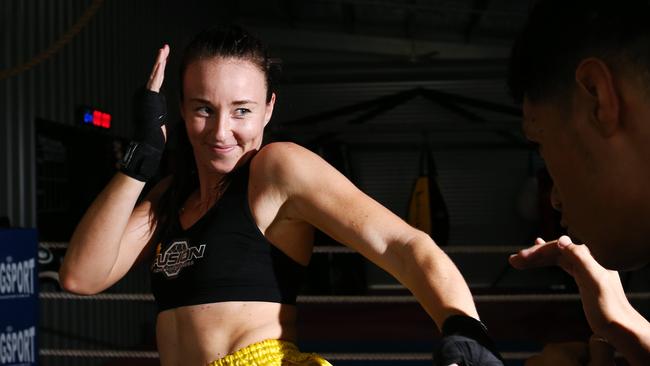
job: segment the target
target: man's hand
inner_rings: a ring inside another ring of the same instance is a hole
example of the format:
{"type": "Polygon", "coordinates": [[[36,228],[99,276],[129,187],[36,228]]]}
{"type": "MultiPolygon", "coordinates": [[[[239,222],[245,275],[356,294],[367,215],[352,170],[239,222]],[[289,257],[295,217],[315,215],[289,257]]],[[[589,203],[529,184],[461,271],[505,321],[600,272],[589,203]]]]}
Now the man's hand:
{"type": "Polygon", "coordinates": [[[605,338],[630,362],[635,365],[647,365],[650,360],[650,323],[634,309],[626,298],[618,273],[604,268],[593,258],[587,246],[574,244],[568,236],[562,236],[558,240],[547,242],[538,238],[533,246],[510,256],[510,262],[515,268],[524,269],[555,265],[559,266],[572,276],[578,286],[586,318],[593,332],[605,338]]]}
{"type": "Polygon", "coordinates": [[[587,246],[574,244],[568,236],[562,236],[558,240],[546,242],[539,238],[536,241],[534,246],[524,249],[510,257],[510,262],[515,268],[524,269],[555,265],[559,266],[572,276],[578,285],[586,317],[594,333],[607,336],[609,325],[627,315],[628,311],[634,311],[626,298],[618,273],[604,268],[592,257],[587,246]]]}

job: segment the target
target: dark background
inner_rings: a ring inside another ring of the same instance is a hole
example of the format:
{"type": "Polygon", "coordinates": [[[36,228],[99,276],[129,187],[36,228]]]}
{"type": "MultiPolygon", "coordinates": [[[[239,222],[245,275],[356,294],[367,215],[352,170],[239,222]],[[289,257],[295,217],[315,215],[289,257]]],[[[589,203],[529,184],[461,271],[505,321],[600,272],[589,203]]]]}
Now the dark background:
{"type": "MultiPolygon", "coordinates": [[[[522,136],[517,108],[506,94],[505,79],[509,49],[533,1],[509,0],[321,0],[173,1],[7,0],[0,2],[0,213],[16,226],[39,228],[42,242],[65,242],[88,204],[114,172],[115,164],[132,133],[129,114],[132,92],[146,80],[158,48],[167,42],[172,47],[164,88],[173,120],[177,117],[179,54],[186,42],[200,29],[222,22],[240,23],[267,43],[272,57],[282,60],[283,73],[274,116],[267,132],[270,139],[295,141],[323,155],[364,191],[401,217],[406,216],[423,149],[433,156],[441,196],[449,213],[449,240],[445,248],[462,271],[476,296],[480,313],[513,365],[548,341],[582,339],[589,334],[578,301],[537,298],[514,300],[497,296],[517,294],[573,294],[573,282],[556,269],[520,273],[510,269],[506,261],[510,248],[529,245],[536,235],[556,235],[557,216],[548,208],[542,162],[522,136]],[[75,114],[80,105],[92,106],[112,114],[112,127],[108,132],[81,126],[75,114]]],[[[301,304],[301,346],[323,353],[351,352],[382,353],[413,352],[426,355],[435,340],[435,326],[416,303],[325,304],[307,297],[301,304]]],[[[73,349],[153,350],[154,309],[151,301],[73,300],[46,295],[41,302],[41,349],[73,349]]],[[[393,279],[355,254],[316,253],[313,259],[303,295],[409,295],[393,279]]],[[[633,304],[647,314],[648,270],[622,275],[628,291],[639,294],[633,304]]],[[[148,293],[146,268],[138,268],[108,293],[148,293]]],[[[42,364],[126,364],[125,359],[53,356],[43,355],[42,364]]],[[[55,282],[43,283],[45,294],[60,294],[55,282]]],[[[337,245],[324,237],[319,237],[317,245],[337,245]]],[[[428,362],[393,362],[372,364],[428,364],[428,362]]],[[[61,256],[63,249],[50,249],[61,256]]]]}

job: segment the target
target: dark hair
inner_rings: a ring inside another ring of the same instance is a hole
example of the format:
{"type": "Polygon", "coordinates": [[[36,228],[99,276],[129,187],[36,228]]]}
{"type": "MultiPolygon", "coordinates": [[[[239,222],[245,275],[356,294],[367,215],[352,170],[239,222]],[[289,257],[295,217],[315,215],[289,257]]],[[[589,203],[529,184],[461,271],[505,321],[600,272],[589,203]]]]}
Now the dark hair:
{"type": "MultiPolygon", "coordinates": [[[[230,25],[211,28],[200,32],[186,47],[183,54],[180,67],[180,83],[179,90],[181,101],[183,97],[183,77],[188,66],[194,61],[217,57],[241,59],[252,62],[266,75],[267,102],[271,101],[271,96],[276,90],[276,84],[280,70],[280,62],[268,58],[267,50],[261,41],[239,26],[230,25]]],[[[173,173],[169,187],[162,195],[152,210],[152,216],[151,225],[156,227],[152,240],[155,244],[166,237],[174,228],[174,221],[185,201],[189,196],[199,186],[195,157],[183,122],[182,121],[171,130],[175,138],[176,151],[171,156],[171,169],[173,173]]]]}
{"type": "Polygon", "coordinates": [[[267,49],[260,39],[257,38],[239,26],[235,25],[221,26],[208,29],[201,32],[194,38],[186,48],[183,54],[180,67],[180,89],[179,89],[181,101],[183,97],[183,78],[188,65],[197,60],[206,59],[217,57],[228,58],[234,58],[249,61],[255,65],[265,74],[267,91],[267,103],[271,100],[272,93],[276,92],[276,84],[281,65],[279,61],[269,58],[267,49]]]}
{"type": "Polygon", "coordinates": [[[508,83],[511,95],[520,104],[525,97],[533,101],[561,96],[572,90],[576,68],[581,60],[588,57],[597,57],[603,60],[614,70],[621,70],[627,67],[634,67],[645,80],[646,85],[650,85],[650,5],[648,0],[540,0],[534,7],[522,32],[512,48],[509,67],[508,83]]]}

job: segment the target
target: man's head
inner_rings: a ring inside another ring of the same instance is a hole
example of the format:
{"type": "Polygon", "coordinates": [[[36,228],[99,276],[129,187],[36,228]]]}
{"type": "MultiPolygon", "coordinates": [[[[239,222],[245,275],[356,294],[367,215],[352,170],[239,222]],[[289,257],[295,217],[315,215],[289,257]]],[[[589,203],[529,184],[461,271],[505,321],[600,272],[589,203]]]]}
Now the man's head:
{"type": "Polygon", "coordinates": [[[569,231],[587,244],[595,258],[607,267],[616,269],[631,268],[650,262],[650,129],[650,1],[632,0],[607,1],[599,0],[540,0],[532,11],[526,26],[513,48],[510,63],[509,86],[514,99],[524,105],[524,131],[529,139],[540,145],[540,152],[555,183],[553,203],[563,214],[563,223],[569,227],[569,231]]]}

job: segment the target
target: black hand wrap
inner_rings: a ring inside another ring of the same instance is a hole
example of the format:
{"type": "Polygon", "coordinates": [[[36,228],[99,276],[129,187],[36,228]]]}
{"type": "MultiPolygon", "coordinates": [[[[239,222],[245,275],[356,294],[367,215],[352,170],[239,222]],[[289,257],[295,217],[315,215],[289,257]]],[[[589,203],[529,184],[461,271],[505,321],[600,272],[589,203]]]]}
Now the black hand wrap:
{"type": "Polygon", "coordinates": [[[503,361],[492,340],[489,336],[486,328],[484,324],[478,320],[468,316],[460,315],[453,315],[446,319],[442,328],[442,338],[439,342],[434,352],[434,365],[441,366],[447,366],[455,363],[461,366],[503,366],[503,361]]]}
{"type": "Polygon", "coordinates": [[[128,149],[120,165],[120,171],[129,176],[138,180],[145,182],[152,178],[156,174],[162,155],[165,145],[165,139],[161,127],[165,122],[167,114],[165,97],[160,93],[154,92],[144,88],[140,88],[135,94],[133,100],[133,119],[135,123],[135,138],[130,144],[128,149]]]}

